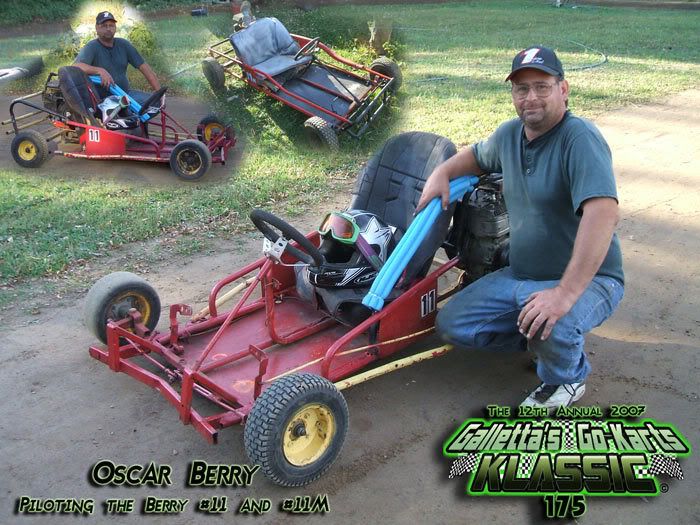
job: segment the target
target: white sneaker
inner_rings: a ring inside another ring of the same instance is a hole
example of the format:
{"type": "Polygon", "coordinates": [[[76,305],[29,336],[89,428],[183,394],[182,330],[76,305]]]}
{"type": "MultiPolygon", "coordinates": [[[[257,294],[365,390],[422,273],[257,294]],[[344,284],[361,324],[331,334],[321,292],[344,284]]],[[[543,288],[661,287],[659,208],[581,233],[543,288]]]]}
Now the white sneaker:
{"type": "Polygon", "coordinates": [[[582,397],[585,392],[585,383],[578,383],[558,385],[549,385],[542,383],[539,387],[530,394],[521,404],[521,406],[530,406],[540,408],[547,408],[550,413],[557,409],[560,406],[569,406],[582,397]]]}

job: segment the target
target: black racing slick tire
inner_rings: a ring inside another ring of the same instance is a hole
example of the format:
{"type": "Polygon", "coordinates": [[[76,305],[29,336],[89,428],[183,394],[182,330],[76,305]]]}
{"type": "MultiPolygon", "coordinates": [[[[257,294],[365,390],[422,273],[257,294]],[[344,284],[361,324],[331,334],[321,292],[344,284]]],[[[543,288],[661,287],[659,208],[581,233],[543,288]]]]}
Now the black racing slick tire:
{"type": "Polygon", "coordinates": [[[294,487],[306,485],[322,476],[336,459],[344,442],[349,422],[348,408],[344,398],[333,383],[322,377],[308,373],[288,375],[273,382],[256,400],[248,416],[244,431],[244,443],[246,452],[251,462],[259,465],[268,479],[281,486],[294,487]]]}
{"type": "Polygon", "coordinates": [[[198,140],[188,139],[177,144],[173,149],[170,156],[170,166],[173,172],[179,177],[184,180],[191,181],[197,180],[206,174],[212,165],[212,156],[210,151],[206,145],[198,140]]]}
{"type": "MultiPolygon", "coordinates": [[[[397,63],[390,59],[384,56],[380,56],[371,63],[370,69],[376,72],[394,79],[391,88],[392,92],[396,93],[402,84],[402,73],[397,63]]],[[[377,75],[371,75],[372,78],[377,75]]]]}
{"type": "Polygon", "coordinates": [[[129,309],[134,308],[141,314],[143,324],[150,330],[154,329],[160,319],[161,305],[160,300],[156,291],[149,283],[140,277],[130,272],[114,272],[96,281],[89,291],[84,305],[84,324],[103,343],[107,344],[107,323],[109,319],[116,321],[127,317],[129,309]]]}
{"type": "Polygon", "coordinates": [[[226,125],[218,116],[211,114],[201,119],[197,127],[197,136],[200,141],[206,144],[216,134],[221,134],[225,133],[228,139],[232,138],[231,128],[226,126],[226,125]]]}
{"type": "Polygon", "coordinates": [[[226,79],[225,75],[225,71],[222,65],[213,57],[207,57],[202,62],[202,71],[210,86],[213,92],[216,93],[222,92],[225,88],[226,79]]]}

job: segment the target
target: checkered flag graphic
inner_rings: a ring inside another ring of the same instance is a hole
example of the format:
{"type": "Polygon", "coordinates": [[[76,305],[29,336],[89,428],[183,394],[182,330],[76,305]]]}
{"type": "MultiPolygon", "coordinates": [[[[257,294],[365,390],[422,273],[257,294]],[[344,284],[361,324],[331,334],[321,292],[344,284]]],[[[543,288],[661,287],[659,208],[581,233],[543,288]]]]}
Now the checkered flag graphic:
{"type": "Polygon", "coordinates": [[[534,463],[535,454],[521,454],[520,459],[518,471],[518,475],[522,477],[529,475],[534,463]]]}
{"type": "Polygon", "coordinates": [[[562,449],[560,449],[564,452],[576,452],[577,450],[574,428],[574,420],[557,419],[559,420],[553,420],[553,423],[557,424],[562,430],[562,438],[563,436],[562,449]]]}
{"type": "Polygon", "coordinates": [[[633,470],[635,474],[638,478],[642,478],[647,479],[654,477],[650,475],[649,469],[649,465],[634,465],[633,470]]]}
{"type": "Polygon", "coordinates": [[[453,461],[449,474],[449,479],[462,475],[466,472],[471,472],[475,470],[478,464],[478,455],[474,453],[470,453],[460,457],[453,461]]]}
{"type": "Polygon", "coordinates": [[[656,475],[665,474],[673,478],[682,480],[684,479],[682,470],[680,464],[676,458],[672,456],[667,456],[659,454],[654,454],[651,458],[651,463],[649,469],[649,474],[656,475]]]}

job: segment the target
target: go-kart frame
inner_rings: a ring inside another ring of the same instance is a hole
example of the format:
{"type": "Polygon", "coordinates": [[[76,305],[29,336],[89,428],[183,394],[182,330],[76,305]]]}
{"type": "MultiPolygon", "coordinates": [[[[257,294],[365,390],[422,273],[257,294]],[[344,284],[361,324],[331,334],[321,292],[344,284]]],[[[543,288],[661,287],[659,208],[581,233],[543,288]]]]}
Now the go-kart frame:
{"type": "Polygon", "coordinates": [[[165,87],[154,94],[141,107],[126,93],[121,94],[133,105],[139,108],[136,112],[142,120],[151,104],[160,103],[156,117],[147,119],[148,125],[140,124],[141,134],[132,134],[122,130],[111,130],[80,117],[68,108],[56,78],[57,74],[52,72],[47,78],[43,90],[12,100],[9,108],[10,118],[0,124],[13,127],[9,132],[15,135],[11,144],[11,153],[16,163],[25,168],[39,168],[52,154],[75,158],[101,160],[129,160],[162,163],[167,163],[179,178],[191,181],[199,179],[207,173],[213,163],[225,164],[228,151],[236,145],[235,133],[230,125],[224,123],[214,115],[208,115],[200,121],[195,131],[188,130],[165,110],[165,87]],[[57,139],[65,149],[50,149],[49,145],[57,139]],[[39,126],[48,122],[54,129],[41,133],[39,126]],[[148,135],[149,126],[159,129],[156,136],[148,135]]]}
{"type": "MultiPolygon", "coordinates": [[[[319,39],[291,33],[288,35],[300,46],[294,60],[306,57],[313,58],[293,79],[282,79],[244,61],[236,51],[232,42],[233,35],[210,46],[207,51],[210,56],[202,62],[203,71],[214,92],[220,92],[225,89],[227,73],[241,80],[251,87],[309,117],[304,124],[308,136],[315,142],[334,150],[339,147],[337,134],[343,132],[355,138],[363,136],[370,126],[389,106],[402,81],[401,71],[394,61],[384,56],[379,57],[368,66],[357,63],[341,56],[319,39]],[[323,52],[325,59],[321,58],[319,51],[323,52]]],[[[242,27],[239,32],[250,30],[242,27]]]]}

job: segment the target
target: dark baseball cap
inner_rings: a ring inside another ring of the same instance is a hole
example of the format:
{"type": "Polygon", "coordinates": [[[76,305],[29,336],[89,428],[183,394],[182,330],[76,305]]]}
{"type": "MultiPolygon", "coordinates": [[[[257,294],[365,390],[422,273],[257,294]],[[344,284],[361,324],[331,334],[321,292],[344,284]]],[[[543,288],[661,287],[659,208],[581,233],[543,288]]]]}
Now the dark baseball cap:
{"type": "Polygon", "coordinates": [[[564,79],[564,71],[561,63],[554,51],[552,49],[542,46],[533,46],[519,52],[513,60],[511,72],[506,79],[506,81],[510,80],[514,74],[521,70],[526,68],[537,69],[556,77],[564,79]]]}
{"type": "Polygon", "coordinates": [[[96,24],[101,24],[109,20],[113,20],[116,24],[117,20],[111,12],[107,11],[103,11],[98,14],[96,18],[96,24]]]}

